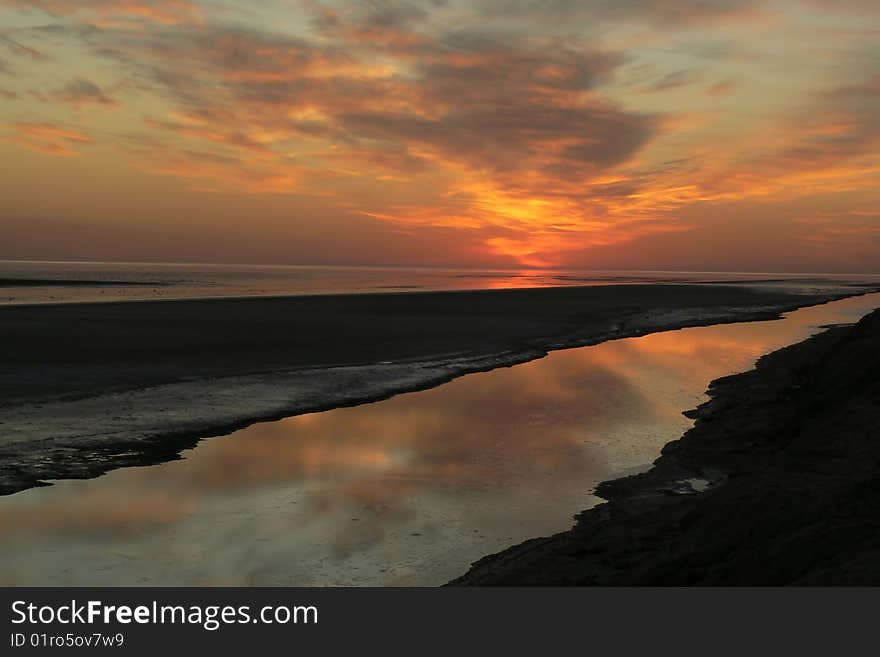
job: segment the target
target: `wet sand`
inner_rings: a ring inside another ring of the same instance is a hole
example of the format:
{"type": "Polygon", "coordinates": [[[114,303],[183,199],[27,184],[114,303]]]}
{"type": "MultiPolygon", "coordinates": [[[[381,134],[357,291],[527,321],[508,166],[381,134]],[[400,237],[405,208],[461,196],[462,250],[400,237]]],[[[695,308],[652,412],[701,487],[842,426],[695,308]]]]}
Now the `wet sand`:
{"type": "Polygon", "coordinates": [[[673,285],[611,285],[607,286],[485,291],[381,294],[3,307],[0,311],[0,336],[4,366],[0,375],[0,493],[11,493],[57,478],[90,478],[117,467],[167,461],[206,436],[224,434],[257,421],[384,398],[403,391],[427,388],[464,374],[532,360],[552,350],[672,328],[777,317],[780,312],[851,295],[845,293],[799,294],[725,286],[673,285]]]}
{"type": "Polygon", "coordinates": [[[716,380],[708,390],[712,399],[688,414],[697,424],[679,440],[668,444],[649,472],[600,484],[596,492],[608,502],[579,514],[574,528],[547,538],[536,538],[476,562],[468,573],[451,583],[461,585],[880,585],[880,394],[880,311],[874,311],[852,327],[835,327],[806,341],[764,356],[753,371],[716,380]]]}

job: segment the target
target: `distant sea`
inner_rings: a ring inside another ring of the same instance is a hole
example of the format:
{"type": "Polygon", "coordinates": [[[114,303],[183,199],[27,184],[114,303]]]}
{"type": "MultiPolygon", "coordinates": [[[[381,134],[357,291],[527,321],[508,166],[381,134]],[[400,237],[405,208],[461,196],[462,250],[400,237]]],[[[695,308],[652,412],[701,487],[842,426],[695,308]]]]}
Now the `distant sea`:
{"type": "Polygon", "coordinates": [[[880,283],[880,275],[785,274],[712,272],[600,271],[566,270],[485,270],[442,268],[287,265],[227,265],[217,264],[9,261],[0,260],[0,305],[225,297],[269,296],[491,289],[583,285],[682,283],[744,284],[775,288],[780,287],[806,292],[880,283]]]}

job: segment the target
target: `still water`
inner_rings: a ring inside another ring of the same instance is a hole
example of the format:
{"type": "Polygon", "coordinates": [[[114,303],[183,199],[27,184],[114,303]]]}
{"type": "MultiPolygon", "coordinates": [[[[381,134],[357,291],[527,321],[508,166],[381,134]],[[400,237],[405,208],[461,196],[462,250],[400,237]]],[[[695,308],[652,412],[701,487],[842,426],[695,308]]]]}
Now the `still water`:
{"type": "Polygon", "coordinates": [[[749,368],[760,355],[815,333],[821,325],[854,321],[880,304],[880,293],[792,312],[783,320],[702,327],[661,333],[553,353],[543,359],[506,369],[470,375],[431,390],[401,395],[385,401],[258,424],[228,436],[206,440],[179,460],[157,466],[119,470],[92,481],[69,481],[0,498],[0,585],[435,585],[461,574],[475,559],[525,539],[569,528],[573,514],[598,502],[591,491],[600,481],[647,468],[665,443],[676,438],[692,424],[680,413],[702,402],[711,379],[749,368]]]}

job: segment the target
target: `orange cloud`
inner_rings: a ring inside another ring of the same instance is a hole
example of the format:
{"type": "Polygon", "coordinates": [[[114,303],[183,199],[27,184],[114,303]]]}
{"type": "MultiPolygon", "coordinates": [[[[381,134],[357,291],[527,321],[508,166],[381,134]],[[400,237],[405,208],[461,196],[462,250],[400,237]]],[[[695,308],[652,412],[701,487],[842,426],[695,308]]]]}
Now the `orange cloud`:
{"type": "Polygon", "coordinates": [[[8,138],[12,142],[20,144],[32,149],[49,155],[64,156],[76,154],[75,146],[91,144],[93,140],[90,136],[81,131],[53,124],[37,123],[19,123],[14,126],[17,133],[8,138]]]}
{"type": "MultiPolygon", "coordinates": [[[[691,228],[677,219],[682,209],[703,203],[796,199],[806,194],[863,191],[876,183],[880,131],[877,76],[815,94],[756,118],[743,111],[746,91],[718,104],[703,97],[732,94],[743,74],[708,84],[710,68],[696,57],[678,60],[651,83],[620,85],[617,76],[634,54],[600,48],[587,29],[579,36],[563,36],[543,23],[544,2],[483,0],[461,14],[473,18],[505,12],[511,26],[508,34],[473,23],[469,29],[443,27],[443,3],[334,2],[332,9],[305,2],[311,17],[286,34],[280,26],[256,27],[257,20],[230,25],[213,5],[183,1],[7,0],[13,6],[41,9],[76,27],[88,54],[103,59],[140,99],[127,101],[128,119],[150,135],[132,151],[119,135],[104,131],[105,139],[116,139],[141,171],[180,178],[195,190],[279,194],[305,191],[409,231],[427,226],[454,229],[481,241],[487,255],[536,266],[557,264],[582,251],[691,228]],[[684,94],[722,109],[684,111],[671,103],[684,94]],[[657,110],[635,110],[620,98],[657,110]],[[673,94],[645,94],[649,91],[680,90],[673,94]]],[[[665,26],[707,24],[755,15],[758,2],[705,2],[701,0],[623,0],[613,3],[556,2],[553,14],[586,24],[627,22],[665,26]]],[[[52,132],[50,123],[19,124],[13,140],[42,152],[67,156],[91,140],[87,131],[52,132]]],[[[98,84],[75,73],[70,84],[52,93],[35,90],[45,102],[112,107],[119,103],[98,84]]]]}
{"type": "Polygon", "coordinates": [[[713,84],[706,89],[706,94],[710,96],[721,96],[728,95],[734,91],[735,91],[738,86],[738,82],[731,79],[726,79],[713,84]]]}
{"type": "Polygon", "coordinates": [[[119,19],[132,19],[145,20],[167,25],[202,22],[202,10],[195,4],[186,0],[4,0],[5,4],[25,8],[33,8],[55,16],[63,16],[82,13],[97,23],[110,24],[119,19]]]}
{"type": "Polygon", "coordinates": [[[150,156],[142,159],[137,165],[140,169],[154,174],[174,176],[188,180],[196,190],[209,192],[262,193],[282,194],[301,190],[302,173],[292,164],[283,168],[276,163],[268,163],[262,158],[241,159],[205,151],[179,150],[160,157],[150,156]]]}
{"type": "Polygon", "coordinates": [[[160,84],[173,109],[163,118],[147,117],[146,126],[155,134],[169,134],[156,153],[143,158],[139,166],[149,172],[182,177],[201,190],[228,189],[272,193],[302,190],[304,176],[333,185],[333,176],[405,181],[425,176],[443,177],[447,197],[460,199],[456,208],[438,210],[361,207],[362,212],[400,224],[419,224],[431,216],[434,225],[502,232],[486,248],[530,262],[549,261],[556,257],[537,253],[555,248],[565,250],[588,234],[595,243],[609,226],[620,188],[602,182],[603,173],[628,161],[652,138],[659,126],[658,118],[626,111],[591,88],[619,65],[620,57],[578,43],[536,38],[513,44],[485,35],[475,35],[453,48],[410,31],[405,25],[358,26],[337,21],[322,28],[322,41],[206,25],[198,32],[147,32],[132,42],[126,35],[105,34],[104,52],[135,57],[160,84]],[[531,239],[535,243],[528,255],[523,245],[531,239]]]}

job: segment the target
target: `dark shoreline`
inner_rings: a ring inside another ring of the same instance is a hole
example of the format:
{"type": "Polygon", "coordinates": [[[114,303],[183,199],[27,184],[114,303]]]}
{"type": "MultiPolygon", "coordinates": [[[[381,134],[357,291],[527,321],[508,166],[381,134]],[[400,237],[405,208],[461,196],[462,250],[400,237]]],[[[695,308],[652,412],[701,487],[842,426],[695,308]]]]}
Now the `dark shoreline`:
{"type": "Polygon", "coordinates": [[[37,279],[15,278],[0,278],[0,288],[39,287],[160,287],[172,285],[172,283],[157,281],[132,281],[110,280],[70,279],[37,279]]]}
{"type": "Polygon", "coordinates": [[[384,399],[395,394],[429,388],[468,373],[508,366],[542,357],[549,351],[688,326],[778,318],[781,312],[868,292],[802,295],[732,287],[625,285],[514,290],[360,295],[0,307],[0,344],[6,344],[0,378],[0,494],[9,494],[61,478],[91,478],[119,467],[154,464],[174,459],[204,438],[227,434],[256,422],[384,399]]]}
{"type": "Polygon", "coordinates": [[[454,586],[556,585],[637,585],[662,586],[737,585],[879,585],[880,579],[880,309],[851,326],[836,326],[807,340],[762,357],[753,371],[718,379],[710,385],[711,400],[686,414],[698,421],[682,438],[667,445],[649,472],[602,483],[595,492],[608,502],[578,514],[574,528],[549,537],[533,539],[477,561],[466,574],[449,583],[454,586]]]}

